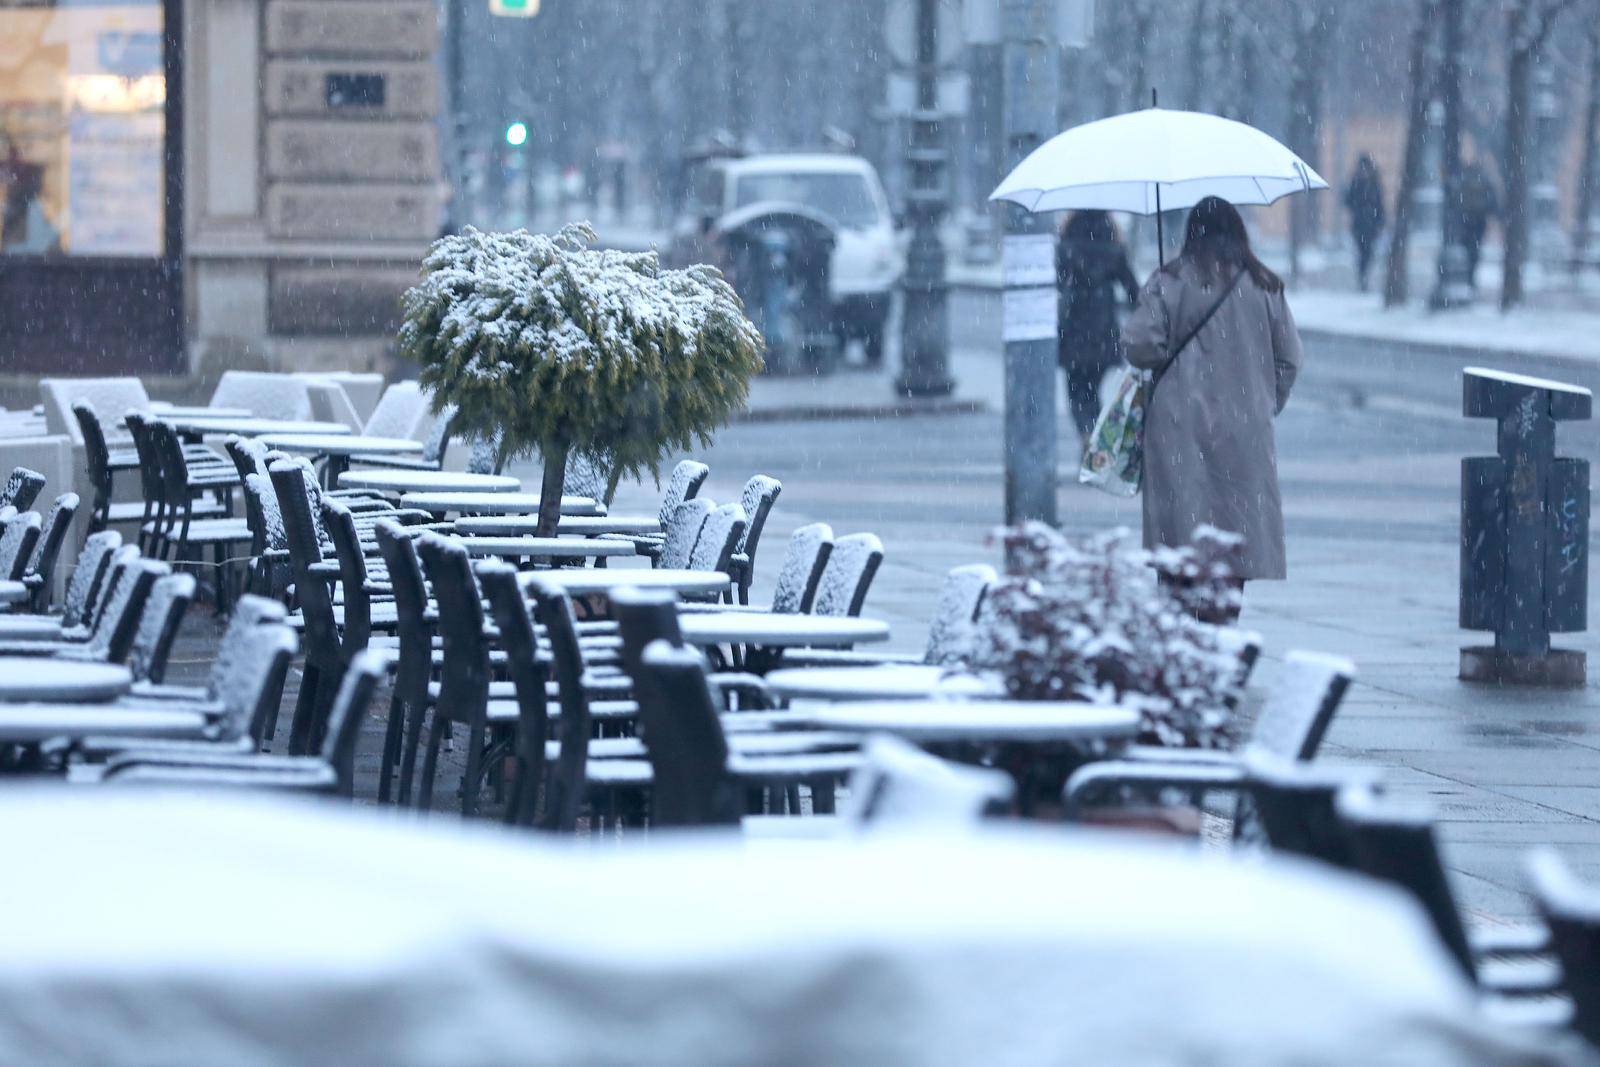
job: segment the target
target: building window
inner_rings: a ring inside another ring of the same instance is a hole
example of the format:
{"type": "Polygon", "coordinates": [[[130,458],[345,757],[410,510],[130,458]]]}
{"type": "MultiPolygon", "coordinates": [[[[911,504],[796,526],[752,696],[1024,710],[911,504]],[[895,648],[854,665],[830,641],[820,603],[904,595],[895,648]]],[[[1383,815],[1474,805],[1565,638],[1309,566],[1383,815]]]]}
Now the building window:
{"type": "Polygon", "coordinates": [[[0,255],[7,257],[78,257],[157,258],[164,257],[166,79],[163,64],[163,5],[157,0],[99,3],[73,0],[0,0],[0,255]]]}

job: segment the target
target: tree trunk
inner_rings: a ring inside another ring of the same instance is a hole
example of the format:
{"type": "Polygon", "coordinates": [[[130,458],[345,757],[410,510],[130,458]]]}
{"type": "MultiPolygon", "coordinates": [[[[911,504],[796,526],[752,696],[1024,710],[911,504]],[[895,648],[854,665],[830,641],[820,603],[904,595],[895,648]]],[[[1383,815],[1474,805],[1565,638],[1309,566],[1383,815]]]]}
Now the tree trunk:
{"type": "Polygon", "coordinates": [[[1205,50],[1210,10],[1209,0],[1194,0],[1186,48],[1186,83],[1183,107],[1193,110],[1203,110],[1203,99],[1205,91],[1205,50]]]}
{"type": "MultiPolygon", "coordinates": [[[[1294,60],[1289,95],[1288,146],[1314,170],[1319,169],[1322,84],[1327,48],[1325,38],[1326,6],[1301,0],[1301,4],[1291,13],[1294,60]]],[[[1290,271],[1292,280],[1298,282],[1300,274],[1300,250],[1307,239],[1315,237],[1314,198],[1308,194],[1293,197],[1290,206],[1290,271]]]]}
{"type": "Polygon", "coordinates": [[[537,524],[535,535],[541,537],[556,537],[561,514],[561,501],[564,493],[565,473],[570,448],[562,446],[558,449],[543,449],[544,467],[537,524]]]}
{"type": "Polygon", "coordinates": [[[1502,228],[1503,232],[1503,279],[1500,297],[1500,309],[1505,312],[1520,304],[1524,298],[1522,270],[1526,258],[1528,241],[1528,185],[1527,160],[1533,51],[1531,44],[1523,45],[1519,24],[1525,17],[1528,0],[1524,0],[1510,13],[1512,42],[1508,59],[1502,228]]]}
{"type": "Polygon", "coordinates": [[[1409,52],[1409,79],[1406,136],[1400,177],[1396,195],[1384,287],[1384,306],[1389,307],[1403,305],[1409,297],[1408,252],[1414,198],[1423,170],[1423,150],[1432,77],[1428,60],[1428,46],[1441,0],[1423,0],[1418,5],[1409,52]]]}
{"type": "Polygon", "coordinates": [[[1578,188],[1572,243],[1573,250],[1572,269],[1575,276],[1583,270],[1588,254],[1588,242],[1600,174],[1600,146],[1596,143],[1600,135],[1600,4],[1593,4],[1587,22],[1588,67],[1587,76],[1587,94],[1582,131],[1582,162],[1578,188]]]}

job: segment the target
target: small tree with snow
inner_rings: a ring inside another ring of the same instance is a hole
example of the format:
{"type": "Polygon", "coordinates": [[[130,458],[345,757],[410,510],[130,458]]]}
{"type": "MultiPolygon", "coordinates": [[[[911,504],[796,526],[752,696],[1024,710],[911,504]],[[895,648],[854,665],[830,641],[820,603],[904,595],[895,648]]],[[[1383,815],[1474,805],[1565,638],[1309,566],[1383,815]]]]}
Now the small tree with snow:
{"type": "Polygon", "coordinates": [[[420,382],[431,390],[435,409],[455,403],[462,431],[501,441],[501,459],[540,452],[544,466],[538,529],[543,536],[555,533],[569,454],[604,456],[623,474],[656,473],[667,454],[701,445],[746,400],[749,378],[761,368],[763,342],[731,287],[712,266],[662,271],[655,255],[591,250],[595,234],[587,224],[572,224],[553,235],[483,232],[472,228],[436,241],[423,262],[423,279],[405,294],[400,348],[421,365],[420,382]]]}
{"type": "MultiPolygon", "coordinates": [[[[1238,658],[1220,648],[1215,628],[1195,620],[1173,595],[1156,584],[1149,553],[1130,546],[1124,529],[1074,542],[1043,524],[1032,523],[1001,531],[1008,571],[988,593],[976,640],[975,664],[1000,671],[1012,698],[1028,700],[1083,700],[1120,703],[1141,713],[1141,742],[1180,747],[1228,748],[1236,739],[1237,723],[1229,704],[1238,678],[1238,658]]],[[[1179,562],[1169,554],[1190,551],[1167,549],[1169,566],[1179,562]]]]}

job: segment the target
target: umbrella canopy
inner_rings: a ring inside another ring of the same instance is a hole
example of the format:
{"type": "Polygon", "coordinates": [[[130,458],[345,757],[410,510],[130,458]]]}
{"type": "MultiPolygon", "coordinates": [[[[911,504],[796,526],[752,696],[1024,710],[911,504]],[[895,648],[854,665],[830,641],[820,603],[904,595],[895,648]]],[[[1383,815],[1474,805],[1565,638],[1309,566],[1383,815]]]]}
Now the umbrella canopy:
{"type": "Polygon", "coordinates": [[[1216,196],[1237,205],[1266,205],[1297,191],[1328,188],[1327,183],[1290,150],[1269,135],[1243,123],[1203,113],[1154,107],[1077,126],[1053,137],[1030,154],[1003,180],[988,199],[1012,201],[1033,212],[1073,209],[1100,209],[1145,215],[1193,206],[1206,196],[1216,196]]]}

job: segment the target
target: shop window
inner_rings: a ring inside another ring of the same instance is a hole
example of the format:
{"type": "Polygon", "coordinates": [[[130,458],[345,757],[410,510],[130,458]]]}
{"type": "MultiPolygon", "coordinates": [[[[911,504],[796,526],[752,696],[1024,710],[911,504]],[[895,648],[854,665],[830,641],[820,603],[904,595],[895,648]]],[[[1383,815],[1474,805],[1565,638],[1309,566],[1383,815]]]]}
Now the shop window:
{"type": "Polygon", "coordinates": [[[102,3],[76,1],[0,0],[0,256],[158,258],[164,255],[166,81],[163,66],[163,7],[157,0],[102,3]]]}

